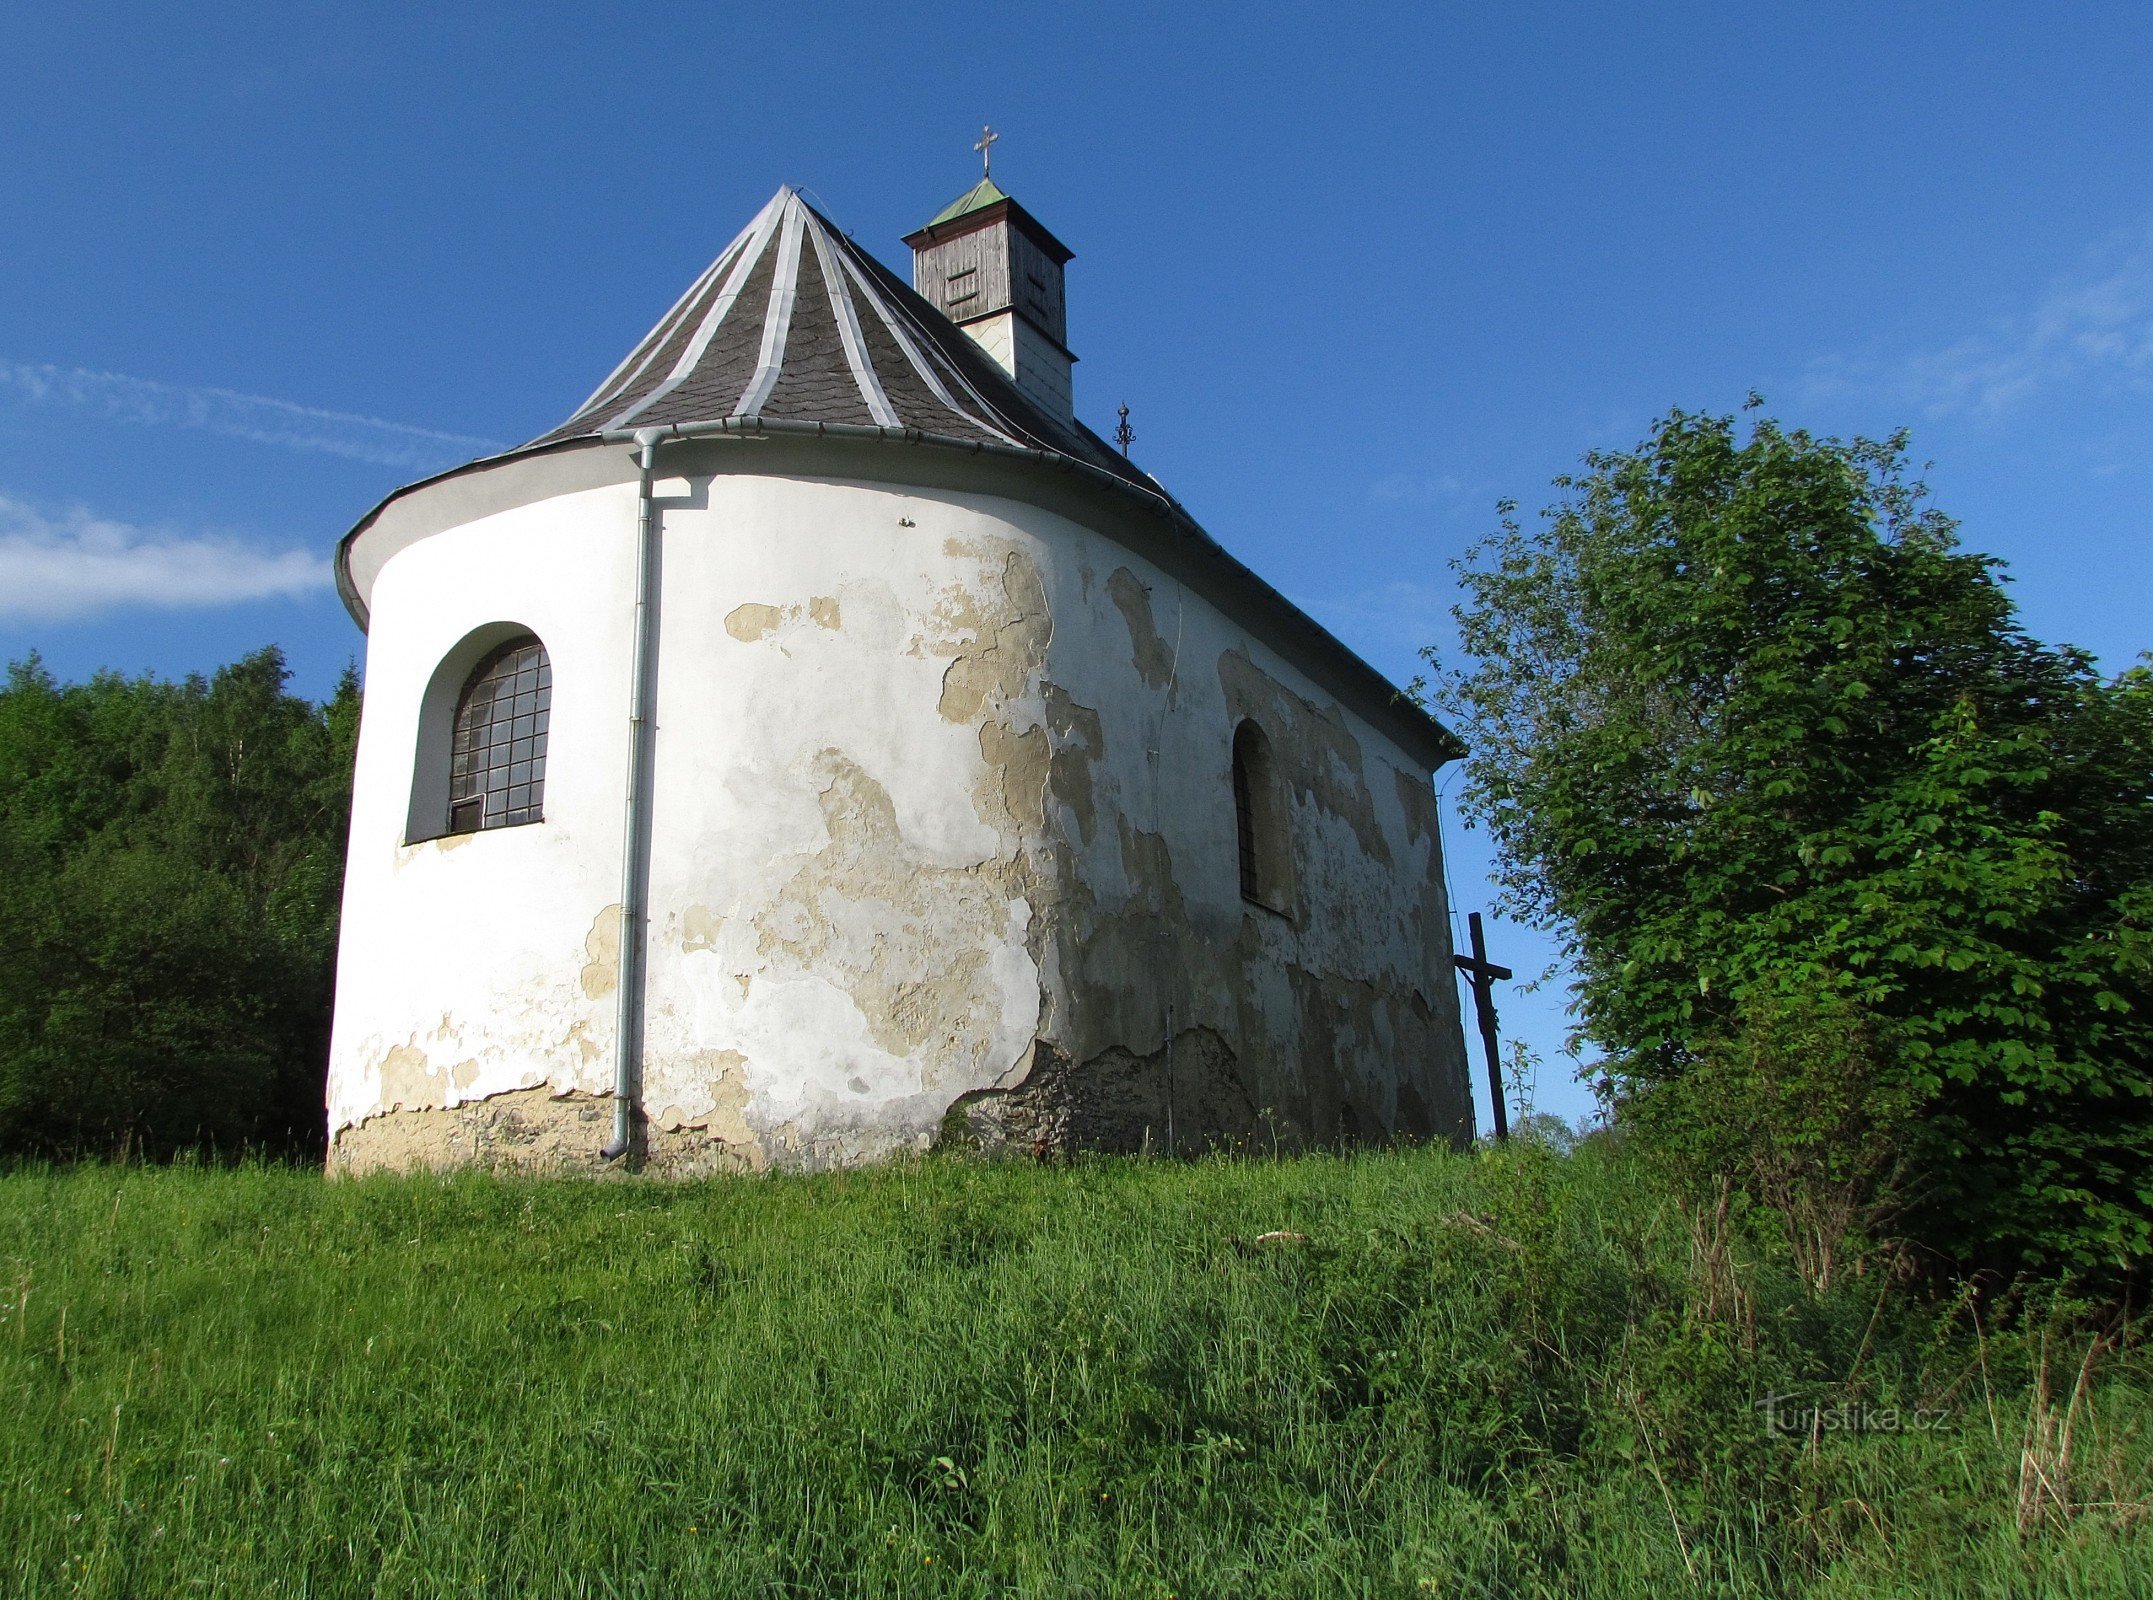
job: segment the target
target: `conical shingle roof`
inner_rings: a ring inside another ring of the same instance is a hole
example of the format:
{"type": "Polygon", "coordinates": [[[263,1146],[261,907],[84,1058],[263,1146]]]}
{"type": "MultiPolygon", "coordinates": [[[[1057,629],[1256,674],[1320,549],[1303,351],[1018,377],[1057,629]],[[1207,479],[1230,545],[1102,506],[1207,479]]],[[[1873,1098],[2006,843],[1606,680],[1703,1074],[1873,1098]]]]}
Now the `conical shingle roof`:
{"type": "MultiPolygon", "coordinates": [[[[354,566],[361,540],[428,489],[658,429],[695,433],[807,432],[953,447],[1068,471],[1161,517],[1168,546],[1153,554],[1433,765],[1461,753],[1457,740],[1374,670],[1215,542],[1163,488],[1084,425],[1043,411],[957,326],[784,186],[568,421],[528,443],[401,488],[382,501],[339,541],[336,563],[337,586],[356,622],[367,628],[372,580],[395,550],[427,531],[433,513],[412,513],[354,566]]],[[[983,183],[951,206],[945,218],[1007,198],[983,183]]],[[[451,515],[469,515],[469,500],[442,502],[451,515]]]]}
{"type": "Polygon", "coordinates": [[[874,427],[1047,451],[1100,468],[1156,494],[1158,489],[1082,424],[1055,419],[1022,393],[968,336],[784,186],[568,421],[531,442],[535,446],[644,427],[768,421],[874,427]]]}

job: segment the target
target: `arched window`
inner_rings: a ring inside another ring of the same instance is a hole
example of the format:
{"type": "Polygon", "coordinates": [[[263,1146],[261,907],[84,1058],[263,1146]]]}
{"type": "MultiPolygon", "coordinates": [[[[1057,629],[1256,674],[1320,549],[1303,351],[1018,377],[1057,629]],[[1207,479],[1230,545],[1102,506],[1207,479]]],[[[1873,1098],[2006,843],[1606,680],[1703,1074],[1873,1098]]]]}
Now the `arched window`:
{"type": "Polygon", "coordinates": [[[1244,900],[1281,914],[1290,914],[1292,861],[1286,811],[1267,736],[1256,723],[1244,719],[1235,730],[1232,747],[1231,781],[1235,815],[1239,886],[1244,900]]]}
{"type": "Polygon", "coordinates": [[[525,633],[497,645],[480,659],[463,686],[455,711],[450,754],[447,831],[454,834],[539,821],[542,816],[550,705],[551,668],[545,651],[537,637],[525,633]]]}

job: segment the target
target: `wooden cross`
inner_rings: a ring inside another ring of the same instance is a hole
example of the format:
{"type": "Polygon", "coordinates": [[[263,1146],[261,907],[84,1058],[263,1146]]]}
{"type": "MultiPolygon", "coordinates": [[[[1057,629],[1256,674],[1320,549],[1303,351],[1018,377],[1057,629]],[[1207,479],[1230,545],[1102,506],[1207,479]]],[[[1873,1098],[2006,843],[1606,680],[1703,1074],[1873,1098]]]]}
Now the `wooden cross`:
{"type": "Polygon", "coordinates": [[[972,147],[983,155],[983,179],[991,177],[991,144],[1002,137],[992,131],[991,126],[983,125],[982,138],[972,147]]]}
{"type": "Polygon", "coordinates": [[[1514,975],[1511,969],[1487,961],[1481,913],[1473,912],[1468,917],[1472,956],[1453,955],[1455,968],[1466,974],[1473,988],[1479,1027],[1486,1058],[1495,1133],[1497,1140],[1507,1140],[1509,1130],[1500,1071],[1496,1012],[1493,999],[1494,982],[1511,980],[1514,975]]]}

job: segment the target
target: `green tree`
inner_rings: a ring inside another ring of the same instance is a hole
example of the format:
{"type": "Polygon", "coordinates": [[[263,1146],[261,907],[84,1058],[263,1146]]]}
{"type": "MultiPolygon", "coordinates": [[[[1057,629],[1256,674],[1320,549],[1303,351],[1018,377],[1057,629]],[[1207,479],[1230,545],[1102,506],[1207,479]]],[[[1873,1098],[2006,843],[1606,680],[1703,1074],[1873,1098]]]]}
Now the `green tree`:
{"type": "Polygon", "coordinates": [[[85,685],[58,685],[35,659],[13,666],[0,696],[0,1150],[69,1153],[134,1148],[158,1155],[185,1146],[306,1148],[319,1142],[337,913],[359,700],[353,672],[321,707],[286,693],[285,661],[273,647],[182,684],[101,674],[85,685]]]}
{"type": "Polygon", "coordinates": [[[2041,646],[2021,632],[1994,560],[1957,549],[1953,524],[1905,474],[1904,439],[1844,441],[1676,411],[1634,452],[1593,453],[1531,529],[1506,504],[1500,528],[1458,564],[1467,597],[1457,613],[1467,666],[1439,675],[1439,694],[1472,744],[1464,804],[1498,843],[1506,905],[1566,938],[1579,981],[1581,1032],[1605,1050],[1608,1087],[1638,1110],[1657,1097],[1660,1128],[1702,1127],[1672,1110],[1687,1096],[1727,1111],[1724,1080],[1699,1093],[1715,1062],[1755,1089],[1754,1114],[1813,1115],[1814,1126],[1773,1149],[1820,1149],[1872,1100],[1892,1106],[1890,1160],[1851,1164],[1894,1186],[1907,1235],[1962,1264],[2130,1269],[2153,1248],[2153,675],[2142,665],[2105,680],[2082,651],[2041,646]],[[1821,1073],[1846,1091],[1835,1101],[1761,1068],[1786,1057],[1753,1037],[1758,1017],[1792,1016],[1818,1037],[1860,1040],[1861,1084],[1836,1067],[1821,1073]]]}

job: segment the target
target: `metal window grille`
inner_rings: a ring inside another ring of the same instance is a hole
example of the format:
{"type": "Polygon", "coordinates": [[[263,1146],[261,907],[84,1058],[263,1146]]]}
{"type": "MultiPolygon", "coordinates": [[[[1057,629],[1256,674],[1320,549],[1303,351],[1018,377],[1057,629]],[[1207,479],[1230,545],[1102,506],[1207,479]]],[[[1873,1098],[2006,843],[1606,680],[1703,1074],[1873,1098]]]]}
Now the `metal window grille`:
{"type": "Polygon", "coordinates": [[[1236,819],[1240,891],[1244,899],[1260,902],[1261,898],[1251,777],[1248,768],[1248,740],[1236,737],[1232,762],[1232,785],[1236,819]]]}
{"type": "Polygon", "coordinates": [[[539,640],[528,635],[499,646],[477,664],[459,699],[453,735],[448,831],[462,833],[541,820],[550,715],[551,665],[539,640]]]}

